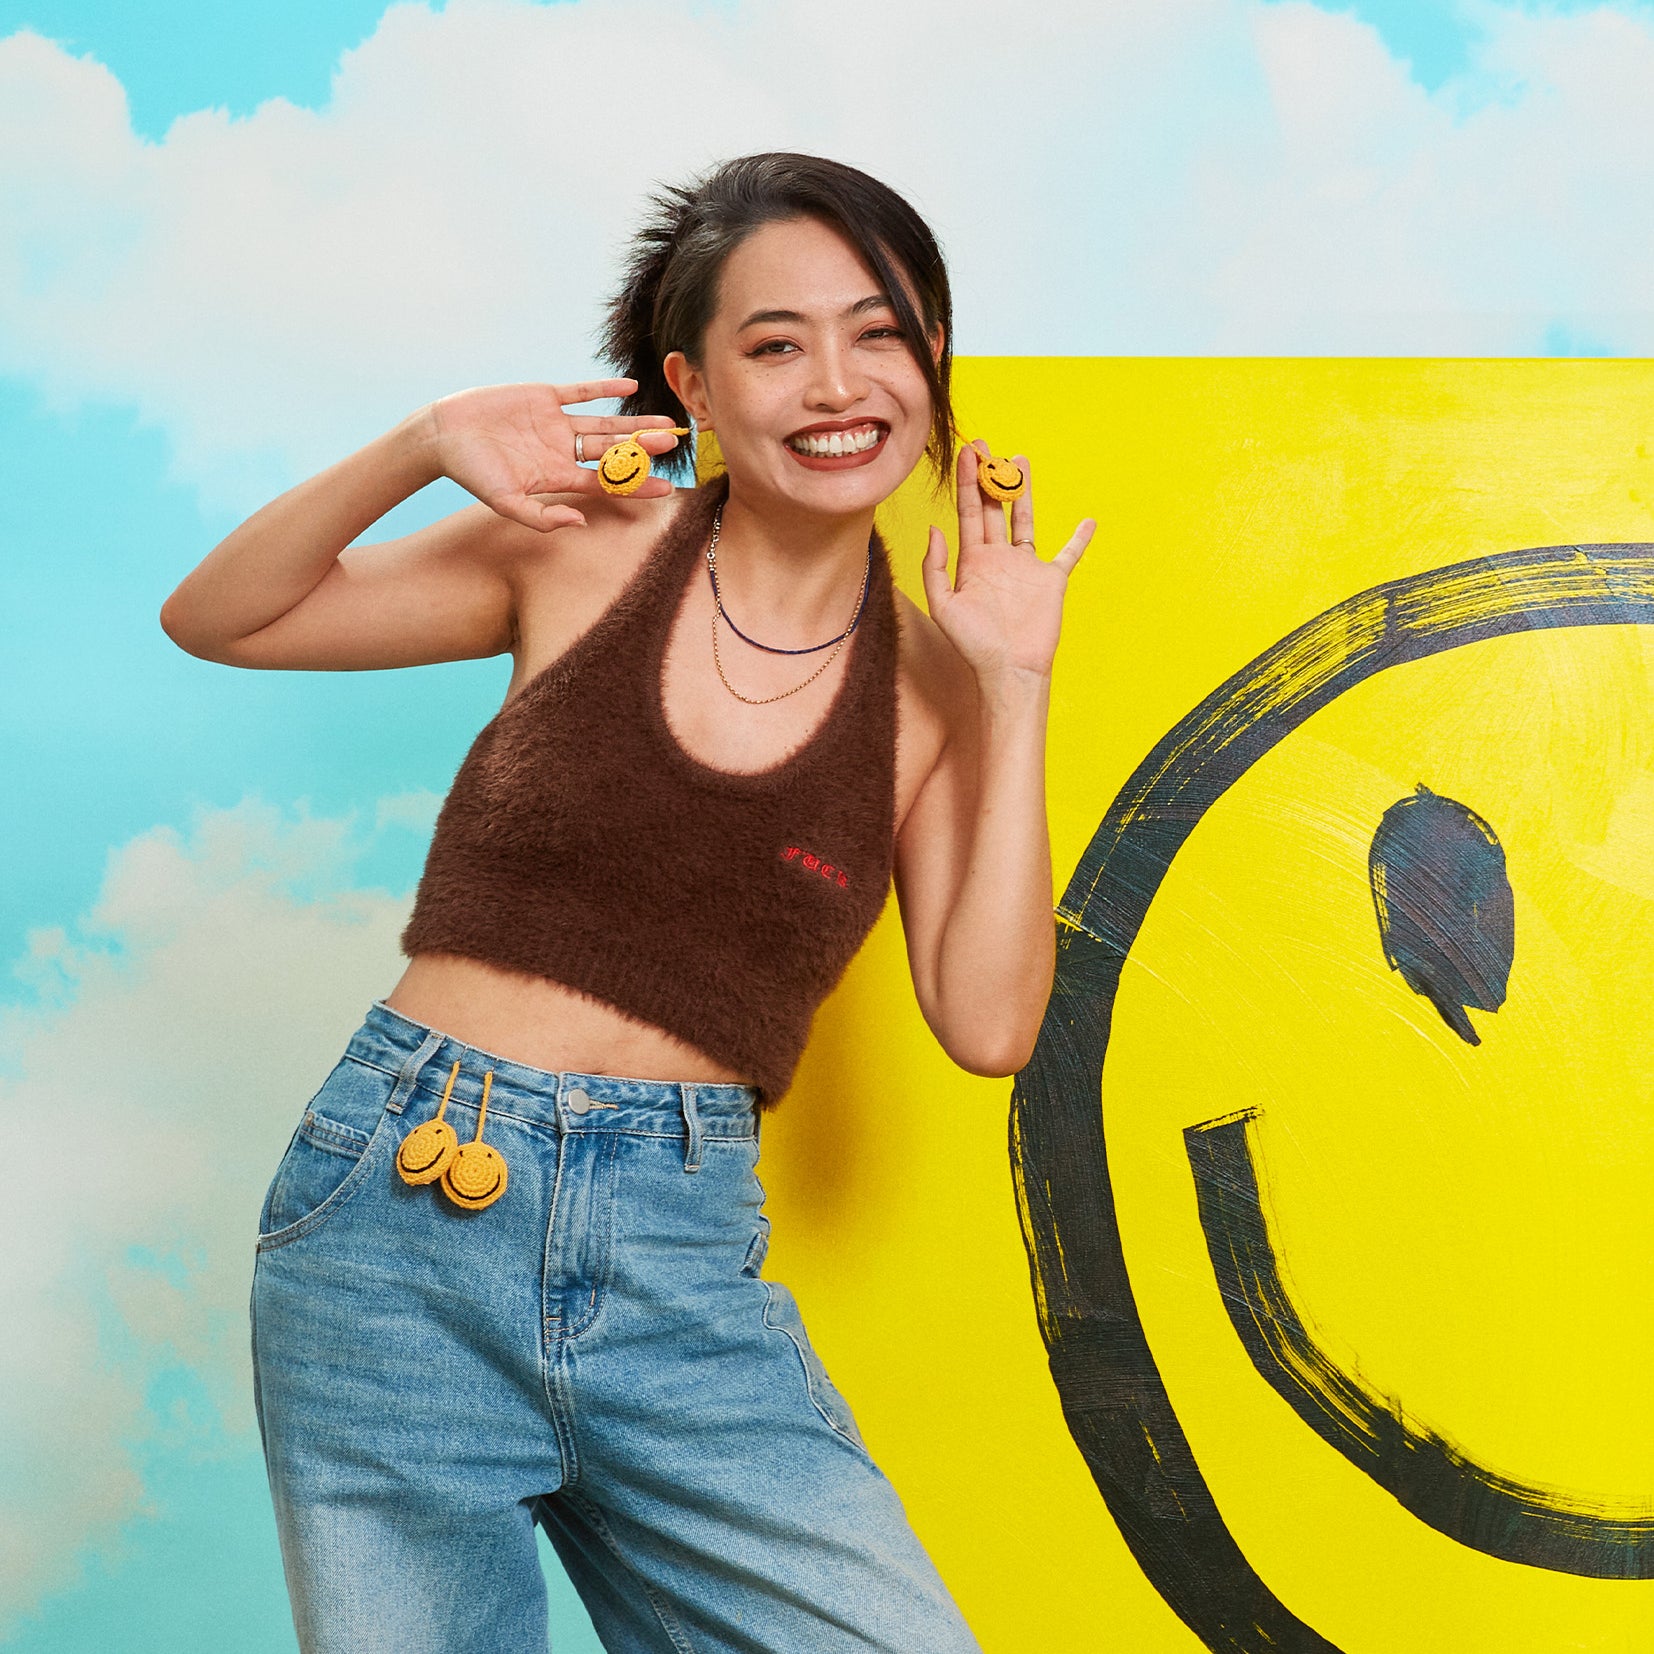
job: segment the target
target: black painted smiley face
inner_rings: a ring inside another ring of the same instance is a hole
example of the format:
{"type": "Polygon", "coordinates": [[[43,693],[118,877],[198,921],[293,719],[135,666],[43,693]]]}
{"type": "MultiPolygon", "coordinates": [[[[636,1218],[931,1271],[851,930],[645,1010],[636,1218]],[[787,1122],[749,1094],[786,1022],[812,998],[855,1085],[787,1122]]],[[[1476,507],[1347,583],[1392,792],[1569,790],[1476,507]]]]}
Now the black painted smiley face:
{"type": "MultiPolygon", "coordinates": [[[[1548,547],[1473,560],[1364,591],[1307,623],[1231,678],[1162,738],[1112,803],[1060,903],[1057,983],[1034,1059],[1017,1081],[1012,1151],[1040,1318],[1069,1429],[1135,1558],[1165,1600],[1208,1648],[1274,1654],[1337,1649],[1314,1611],[1288,1605],[1247,1554],[1190,1442],[1213,1440],[1180,1414],[1143,1310],[1156,1288],[1127,1266],[1142,1202],[1118,1153],[1122,1126],[1104,1127],[1132,1094],[1118,1064],[1142,1059],[1124,1035],[1122,981],[1174,862],[1227,791],[1311,717],[1386,669],[1499,637],[1654,624],[1654,546],[1548,547]]],[[[1426,1529],[1484,1566],[1539,1570],[1654,1607],[1654,1500],[1609,1471],[1588,1493],[1558,1492],[1557,1477],[1501,1475],[1427,1425],[1360,1366],[1336,1358],[1305,1314],[1261,1188],[1264,1154],[1265,1132],[1275,1099],[1237,1110],[1217,1068],[1183,1095],[1184,1147],[1198,1205],[1205,1295],[1220,1306],[1252,1367],[1299,1422],[1272,1413],[1273,1440],[1299,1428],[1307,1456],[1332,1450],[1426,1529]]],[[[1513,1014],[1563,1040],[1580,1031],[1581,1009],[1554,992],[1506,1006],[1517,939],[1510,894],[1523,872],[1507,868],[1497,812],[1426,785],[1363,814],[1360,833],[1339,818],[1348,853],[1346,904],[1366,972],[1383,977],[1468,1063],[1498,1056],[1513,1014]]],[[[1315,1102],[1340,1123],[1356,1089],[1334,1007],[1316,1003],[1310,1019],[1326,1023],[1315,1102]]],[[[1248,1015],[1267,1015],[1267,995],[1228,932],[1250,992],[1248,1015]]],[[[1579,1092],[1638,1088],[1621,1051],[1620,1069],[1579,1092]]],[[[1543,1341],[1548,1309],[1543,1295],[1523,1307],[1543,1341]]],[[[1168,899],[1185,909],[1192,889],[1222,899],[1222,888],[1195,882],[1168,899]]],[[[1475,1204],[1440,1214],[1444,1233],[1474,1217],[1475,1204]]],[[[1463,1105],[1466,1086],[1449,1080],[1439,1106],[1463,1105]]],[[[1172,1084],[1163,1072],[1131,1071],[1142,1085],[1172,1084]]],[[[1161,980],[1165,955],[1143,964],[1143,979],[1161,980]]],[[[1167,994],[1199,1003],[1187,979],[1167,994]]],[[[1350,1571],[1371,1570],[1372,1558],[1350,1553],[1350,1571]]],[[[1471,1385],[1497,1386],[1501,1374],[1477,1372],[1471,1385]]],[[[1580,1639],[1565,1646],[1622,1647],[1580,1639]]]]}

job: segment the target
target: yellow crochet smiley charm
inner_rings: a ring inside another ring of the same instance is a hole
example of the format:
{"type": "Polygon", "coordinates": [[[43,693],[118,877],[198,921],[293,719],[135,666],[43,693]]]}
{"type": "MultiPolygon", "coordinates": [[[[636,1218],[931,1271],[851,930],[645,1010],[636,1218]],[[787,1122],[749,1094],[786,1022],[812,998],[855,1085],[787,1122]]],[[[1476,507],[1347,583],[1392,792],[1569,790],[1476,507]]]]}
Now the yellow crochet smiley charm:
{"type": "Polygon", "coordinates": [[[415,1128],[401,1144],[396,1157],[396,1169],[405,1182],[417,1186],[433,1182],[443,1174],[457,1150],[457,1133],[443,1118],[460,1066],[457,1061],[451,1070],[437,1114],[415,1128]]]}
{"type": "MultiPolygon", "coordinates": [[[[597,467],[599,485],[610,495],[623,497],[632,495],[649,476],[651,468],[650,456],[638,439],[648,432],[640,431],[606,448],[597,467]]],[[[660,433],[680,436],[689,434],[688,428],[673,427],[660,433]]]]}
{"type": "Polygon", "coordinates": [[[459,1146],[441,1173],[440,1186],[453,1202],[469,1210],[479,1210],[491,1204],[505,1192],[508,1174],[505,1159],[496,1149],[481,1141],[492,1077],[492,1070],[485,1073],[475,1137],[472,1141],[459,1146]]]}
{"type": "Polygon", "coordinates": [[[982,491],[995,501],[1003,503],[1019,498],[1026,489],[1027,481],[1024,469],[1013,460],[1006,458],[989,458],[978,463],[978,484],[982,491]]]}

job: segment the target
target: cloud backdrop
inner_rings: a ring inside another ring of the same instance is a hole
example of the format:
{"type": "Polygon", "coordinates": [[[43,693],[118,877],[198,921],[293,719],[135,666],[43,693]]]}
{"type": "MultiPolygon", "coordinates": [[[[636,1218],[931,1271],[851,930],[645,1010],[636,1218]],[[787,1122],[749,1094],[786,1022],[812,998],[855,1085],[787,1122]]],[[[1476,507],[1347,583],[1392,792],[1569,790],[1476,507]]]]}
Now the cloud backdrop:
{"type": "Polygon", "coordinates": [[[1654,351],[1654,315],[1644,281],[1654,230],[1634,202],[1654,160],[1654,26],[1646,12],[1607,7],[1564,14],[1482,5],[1467,71],[1426,92],[1369,23],[1298,0],[1170,0],[1105,7],[1063,0],[1029,11],[1007,37],[987,0],[842,0],[830,7],[785,0],[690,9],[674,0],[590,0],[546,7],[515,0],[454,0],[443,12],[397,3],[363,45],[344,54],[323,110],[272,99],[241,120],[210,109],[176,120],[158,144],[133,135],[121,85],[107,69],[26,32],[0,46],[0,366],[68,404],[84,397],[130,403],[168,431],[179,472],[215,501],[246,506],[371,435],[423,400],[469,382],[582,375],[618,247],[651,184],[747,149],[797,146],[850,159],[903,187],[939,226],[959,284],[958,348],[965,354],[1238,353],[1530,354],[1559,349],[1654,351]]]}
{"type": "MultiPolygon", "coordinates": [[[[0,1014],[0,1114],[14,1140],[48,1145],[47,1196],[13,1188],[0,1312],[28,1333],[0,1349],[0,1623],[75,1572],[76,1558],[154,1508],[144,1449],[201,1440],[252,1455],[244,1318],[253,1213],[299,1106],[394,965],[407,852],[469,734],[499,699],[500,664],[340,681],[222,672],[177,655],[152,621],[163,594],[237,517],[441,392],[490,379],[583,376],[618,248],[651,185],[745,149],[802,147],[859,163],[908,192],[942,233],[957,285],[962,354],[1654,352],[1647,197],[1654,146],[1654,15],[1647,6],[1276,0],[1050,0],[1005,28],[987,0],[722,0],[456,1],[352,8],[326,40],[351,39],[319,100],[335,52],[250,53],[247,14],[287,41],[325,38],[319,5],[246,0],[232,33],[187,19],[184,4],[144,9],[143,37],[103,33],[110,7],[83,6],[84,29],[59,29],[75,0],[44,0],[0,46],[0,441],[12,462],[0,508],[0,597],[12,631],[0,667],[0,730],[24,806],[0,814],[0,951],[18,959],[11,1009],[0,1014]],[[158,39],[194,43],[139,62],[136,123],[117,67],[158,39]],[[192,1420],[171,1419],[167,1375],[187,1375],[192,1420]],[[235,802],[250,788],[319,809],[235,802]]],[[[189,1627],[156,1614],[155,1645],[183,1649],[189,1627]]]]}
{"type": "MultiPolygon", "coordinates": [[[[0,1273],[0,1324],[28,1333],[0,1341],[0,1625],[70,1576],[75,1555],[88,1542],[110,1539],[144,1504],[138,1460],[143,1445],[168,1424],[150,1412],[150,1387],[158,1376],[182,1367],[194,1377],[197,1409],[176,1442],[219,1441],[246,1453],[253,1424],[246,1315],[257,1210],[288,1135],[370,1001],[393,981],[405,900],[355,886],[356,866],[376,828],[341,818],[304,817],[253,803],[201,816],[187,834],[157,828],[112,857],[98,904],[79,926],[37,931],[22,969],[36,1002],[0,1016],[0,1037],[14,1068],[0,1083],[0,1111],[14,1141],[35,1143],[30,1176],[10,1180],[7,1196],[7,1269],[0,1273]]],[[[435,799],[388,799],[378,830],[429,825],[435,799]]]]}

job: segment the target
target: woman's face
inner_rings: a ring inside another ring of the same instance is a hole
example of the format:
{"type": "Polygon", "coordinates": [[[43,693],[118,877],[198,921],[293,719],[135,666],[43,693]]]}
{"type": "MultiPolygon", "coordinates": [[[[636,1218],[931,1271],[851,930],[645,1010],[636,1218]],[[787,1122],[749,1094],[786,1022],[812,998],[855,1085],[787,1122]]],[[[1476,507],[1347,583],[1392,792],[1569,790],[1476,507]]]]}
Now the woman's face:
{"type": "MultiPolygon", "coordinates": [[[[749,235],[722,265],[717,307],[707,329],[698,366],[676,351],[665,359],[668,378],[700,428],[714,430],[732,479],[748,497],[768,494],[777,503],[831,516],[868,510],[890,495],[917,465],[929,439],[932,411],[929,389],[879,280],[844,236],[816,219],[800,218],[766,225],[749,235]]],[[[929,346],[939,352],[940,335],[929,346]]]]}

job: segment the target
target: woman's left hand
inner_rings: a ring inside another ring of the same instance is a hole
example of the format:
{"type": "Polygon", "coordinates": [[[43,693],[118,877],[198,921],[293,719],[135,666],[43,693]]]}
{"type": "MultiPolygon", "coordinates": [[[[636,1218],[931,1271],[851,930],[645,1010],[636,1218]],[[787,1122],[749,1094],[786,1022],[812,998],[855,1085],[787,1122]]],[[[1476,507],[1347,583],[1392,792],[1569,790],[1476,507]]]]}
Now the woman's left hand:
{"type": "Polygon", "coordinates": [[[1015,456],[1029,485],[1011,505],[1008,533],[1003,506],[984,495],[978,485],[979,462],[992,456],[981,440],[960,449],[957,472],[959,550],[954,580],[948,580],[948,545],[940,528],[932,527],[921,573],[931,617],[982,681],[1004,674],[1044,676],[1050,672],[1060,630],[1062,606],[1068,578],[1095,531],[1094,519],[1084,519],[1061,550],[1046,560],[1035,551],[1031,475],[1026,456],[1015,456]]]}

